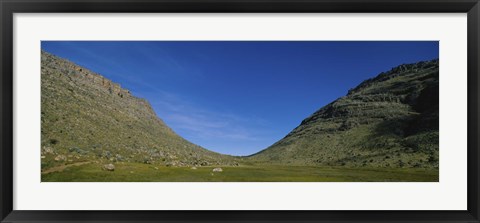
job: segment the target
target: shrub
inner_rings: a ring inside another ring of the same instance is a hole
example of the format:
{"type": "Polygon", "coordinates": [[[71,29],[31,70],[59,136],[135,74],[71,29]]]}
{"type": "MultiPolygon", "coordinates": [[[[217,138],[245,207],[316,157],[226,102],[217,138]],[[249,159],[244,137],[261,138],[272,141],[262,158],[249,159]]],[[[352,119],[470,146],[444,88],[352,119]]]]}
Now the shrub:
{"type": "Polygon", "coordinates": [[[54,145],[58,143],[60,141],[56,139],[50,139],[49,142],[50,144],[54,145]]]}

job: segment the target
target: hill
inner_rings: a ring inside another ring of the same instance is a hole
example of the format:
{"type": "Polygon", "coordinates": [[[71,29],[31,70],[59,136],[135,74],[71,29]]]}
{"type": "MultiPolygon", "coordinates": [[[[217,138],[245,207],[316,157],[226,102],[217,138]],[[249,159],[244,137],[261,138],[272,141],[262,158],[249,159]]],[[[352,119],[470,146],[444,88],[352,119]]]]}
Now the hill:
{"type": "Polygon", "coordinates": [[[233,157],[212,152],[189,142],[178,135],[167,126],[155,113],[150,105],[146,100],[133,96],[128,90],[100,75],[66,60],[60,58],[46,52],[41,52],[41,122],[42,170],[52,167],[84,162],[109,163],[117,162],[155,164],[170,166],[199,166],[222,165],[237,165],[233,157]]]}
{"type": "Polygon", "coordinates": [[[439,60],[434,60],[401,65],[363,82],[349,91],[347,95],[338,99],[316,111],[285,137],[266,149],[249,157],[253,161],[293,165],[346,166],[391,167],[439,168],[439,60]]]}

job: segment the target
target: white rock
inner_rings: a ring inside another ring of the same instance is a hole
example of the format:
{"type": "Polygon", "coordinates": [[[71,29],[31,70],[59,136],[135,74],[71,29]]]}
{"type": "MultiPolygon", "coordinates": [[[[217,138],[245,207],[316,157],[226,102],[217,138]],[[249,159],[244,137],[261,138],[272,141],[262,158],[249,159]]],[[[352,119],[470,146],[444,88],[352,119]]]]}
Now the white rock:
{"type": "Polygon", "coordinates": [[[103,168],[108,171],[114,171],[115,170],[115,166],[112,164],[107,164],[106,166],[105,164],[103,168]]]}
{"type": "Polygon", "coordinates": [[[64,161],[68,158],[64,155],[59,155],[54,158],[56,162],[57,161],[64,161]]]}
{"type": "Polygon", "coordinates": [[[211,171],[216,172],[222,172],[223,170],[223,169],[218,167],[216,168],[215,168],[211,171]]]}

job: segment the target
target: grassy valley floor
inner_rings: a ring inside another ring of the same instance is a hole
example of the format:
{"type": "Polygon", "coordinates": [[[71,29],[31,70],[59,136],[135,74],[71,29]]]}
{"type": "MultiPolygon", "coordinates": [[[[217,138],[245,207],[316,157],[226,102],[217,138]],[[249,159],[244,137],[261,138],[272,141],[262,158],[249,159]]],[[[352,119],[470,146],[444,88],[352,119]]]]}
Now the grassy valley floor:
{"type": "Polygon", "coordinates": [[[367,168],[327,167],[301,166],[273,166],[259,165],[228,167],[220,166],[223,172],[213,172],[212,170],[217,167],[197,167],[197,169],[192,169],[189,167],[173,167],[157,166],[149,164],[129,163],[115,163],[115,171],[107,171],[102,169],[103,164],[95,163],[82,163],[82,165],[71,165],[42,173],[42,182],[439,182],[439,176],[438,170],[432,169],[406,168],[377,168],[379,169],[367,168]]]}

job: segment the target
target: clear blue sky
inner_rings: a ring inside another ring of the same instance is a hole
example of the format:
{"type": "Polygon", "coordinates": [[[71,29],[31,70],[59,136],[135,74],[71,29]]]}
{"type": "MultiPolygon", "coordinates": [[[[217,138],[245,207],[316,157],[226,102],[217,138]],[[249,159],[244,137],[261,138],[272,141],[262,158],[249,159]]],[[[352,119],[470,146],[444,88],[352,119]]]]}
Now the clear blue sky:
{"type": "Polygon", "coordinates": [[[437,41],[354,41],[198,41],[55,41],[42,41],[42,49],[92,70],[120,84],[131,91],[133,95],[147,99],[152,105],[158,116],[177,133],[191,142],[220,153],[238,155],[248,155],[264,149],[285,136],[304,119],[323,106],[341,96],[364,80],[400,64],[439,58],[439,46],[437,41]]]}

